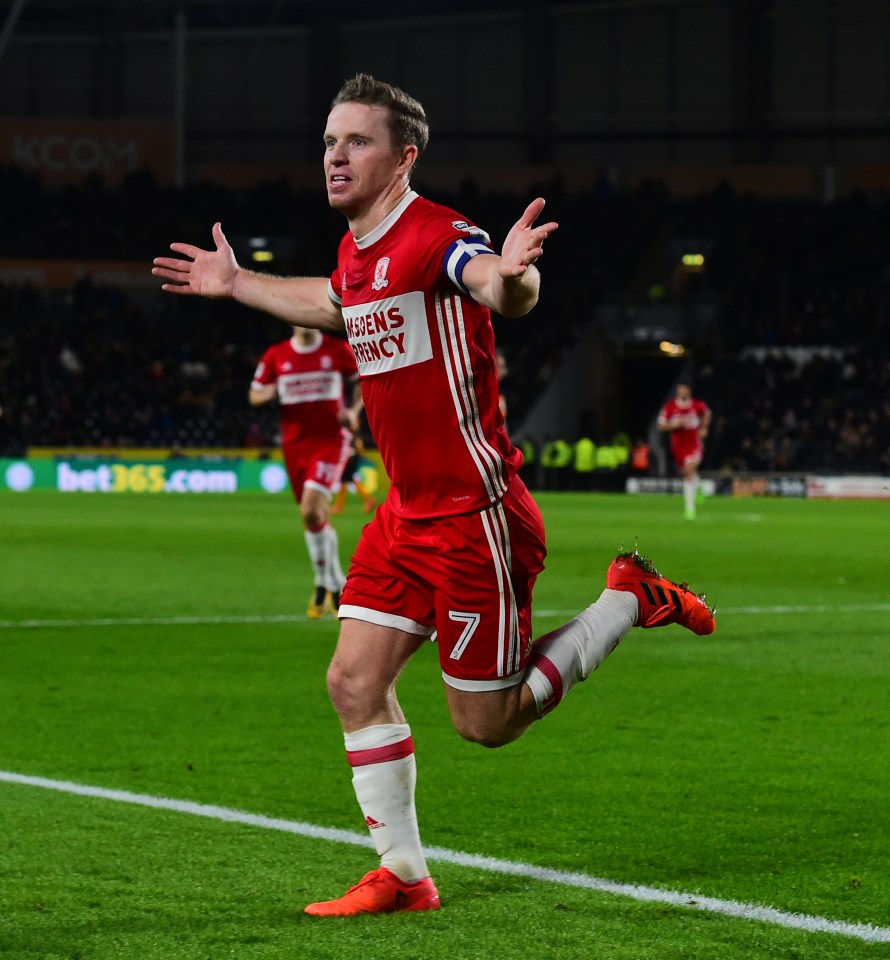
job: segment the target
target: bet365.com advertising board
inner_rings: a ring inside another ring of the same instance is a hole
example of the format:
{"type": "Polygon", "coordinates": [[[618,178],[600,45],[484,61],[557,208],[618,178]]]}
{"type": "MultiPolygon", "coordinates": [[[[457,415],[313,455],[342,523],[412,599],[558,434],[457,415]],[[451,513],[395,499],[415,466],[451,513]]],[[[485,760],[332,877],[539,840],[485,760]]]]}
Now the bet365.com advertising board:
{"type": "Polygon", "coordinates": [[[273,494],[289,491],[289,482],[283,464],[274,461],[240,460],[215,462],[178,459],[131,461],[28,458],[24,459],[0,459],[0,489],[24,493],[30,490],[57,490],[62,492],[176,494],[231,494],[247,491],[262,491],[273,494]]]}

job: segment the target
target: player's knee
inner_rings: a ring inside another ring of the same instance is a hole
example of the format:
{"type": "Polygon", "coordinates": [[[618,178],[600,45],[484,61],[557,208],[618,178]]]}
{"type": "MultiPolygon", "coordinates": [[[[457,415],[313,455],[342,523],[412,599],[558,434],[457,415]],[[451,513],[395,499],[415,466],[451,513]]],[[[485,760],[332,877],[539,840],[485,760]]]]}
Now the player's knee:
{"type": "Polygon", "coordinates": [[[361,688],[358,678],[349,671],[345,670],[342,665],[335,660],[329,667],[327,674],[327,688],[329,697],[337,713],[342,717],[353,712],[359,699],[361,688]]]}
{"type": "Polygon", "coordinates": [[[450,712],[455,729],[464,739],[491,749],[507,745],[520,737],[525,728],[521,706],[521,690],[519,686],[497,691],[478,693],[467,693],[447,686],[450,712]]]}
{"type": "Polygon", "coordinates": [[[454,717],[453,721],[456,731],[467,741],[492,749],[504,746],[514,741],[518,737],[518,732],[514,731],[507,722],[500,718],[494,721],[489,718],[454,717]]]}
{"type": "Polygon", "coordinates": [[[363,726],[373,722],[370,718],[378,715],[381,703],[386,697],[380,694],[381,687],[376,677],[370,676],[357,665],[350,667],[335,659],[327,671],[327,691],[332,704],[341,721],[349,725],[363,726]]]}
{"type": "Polygon", "coordinates": [[[323,525],[327,518],[326,511],[314,505],[302,505],[302,513],[304,524],[308,529],[312,530],[317,529],[323,525]]]}

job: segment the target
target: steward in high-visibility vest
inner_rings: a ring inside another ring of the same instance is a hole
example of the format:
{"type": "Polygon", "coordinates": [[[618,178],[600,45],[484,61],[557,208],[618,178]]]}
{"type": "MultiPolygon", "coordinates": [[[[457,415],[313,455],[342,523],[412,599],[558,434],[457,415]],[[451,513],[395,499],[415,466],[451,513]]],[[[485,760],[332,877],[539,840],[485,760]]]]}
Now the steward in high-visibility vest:
{"type": "Polygon", "coordinates": [[[598,470],[614,470],[618,465],[618,455],[615,447],[607,445],[600,445],[596,450],[596,464],[598,470]]]}
{"type": "Polygon", "coordinates": [[[592,485],[592,476],[596,467],[596,446],[590,438],[584,437],[576,442],[574,454],[574,467],[577,485],[582,489],[590,489],[592,485]]]}

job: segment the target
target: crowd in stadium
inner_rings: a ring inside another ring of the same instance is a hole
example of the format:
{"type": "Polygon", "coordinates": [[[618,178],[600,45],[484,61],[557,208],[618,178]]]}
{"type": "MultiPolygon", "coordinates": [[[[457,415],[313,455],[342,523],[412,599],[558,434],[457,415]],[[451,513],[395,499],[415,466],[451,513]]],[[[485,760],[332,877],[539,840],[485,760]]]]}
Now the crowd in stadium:
{"type": "MultiPolygon", "coordinates": [[[[720,322],[695,349],[695,391],[715,412],[704,470],[890,472],[890,244],[886,198],[855,195],[830,203],[757,199],[723,186],[695,200],[672,198],[662,184],[651,182],[620,192],[604,179],[589,193],[568,197],[558,181],[537,186],[561,227],[545,262],[541,301],[532,318],[495,325],[510,373],[505,383],[512,429],[516,430],[597,304],[627,304],[643,296],[654,278],[643,274],[656,238],[695,237],[707,245],[707,268],[679,286],[662,277],[666,300],[714,303],[720,322]]],[[[276,443],[276,412],[251,410],[245,399],[255,363],[268,344],[287,335],[284,327],[232,304],[120,291],[84,279],[71,289],[48,292],[17,284],[0,285],[0,455],[21,455],[31,446],[269,447],[276,443]]],[[[76,187],[49,188],[36,177],[8,166],[0,169],[0,187],[13,229],[0,236],[0,258],[128,260],[149,263],[175,239],[208,246],[210,224],[221,219],[229,237],[258,235],[290,238],[290,259],[273,263],[276,272],[328,274],[343,223],[319,191],[293,191],[284,180],[240,192],[202,183],[178,192],[138,173],[112,188],[96,178],[76,187]]],[[[497,240],[507,232],[524,198],[480,191],[470,179],[452,195],[419,183],[418,190],[471,216],[497,240]]]]}

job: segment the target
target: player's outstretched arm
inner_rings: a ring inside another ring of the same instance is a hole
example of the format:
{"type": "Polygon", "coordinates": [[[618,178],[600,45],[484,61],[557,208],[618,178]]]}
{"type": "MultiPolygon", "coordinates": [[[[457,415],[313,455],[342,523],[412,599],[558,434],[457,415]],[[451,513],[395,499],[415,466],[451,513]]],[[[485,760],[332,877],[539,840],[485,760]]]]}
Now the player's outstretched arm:
{"type": "Polygon", "coordinates": [[[226,239],[219,222],[211,228],[215,249],[207,250],[189,244],[172,243],[170,249],[182,257],[157,257],[153,262],[152,274],[164,280],[161,290],[178,295],[195,295],[212,298],[232,298],[245,305],[270,314],[292,325],[326,329],[343,329],[341,312],[328,298],[328,282],[326,278],[286,278],[252,272],[239,266],[231,246],[226,239]]]}
{"type": "Polygon", "coordinates": [[[559,227],[555,221],[535,226],[535,221],[543,210],[546,200],[537,197],[528,207],[507,235],[500,256],[477,256],[464,267],[463,281],[475,300],[506,317],[521,317],[528,313],[537,302],[541,277],[534,264],[543,255],[543,241],[559,227]]]}

